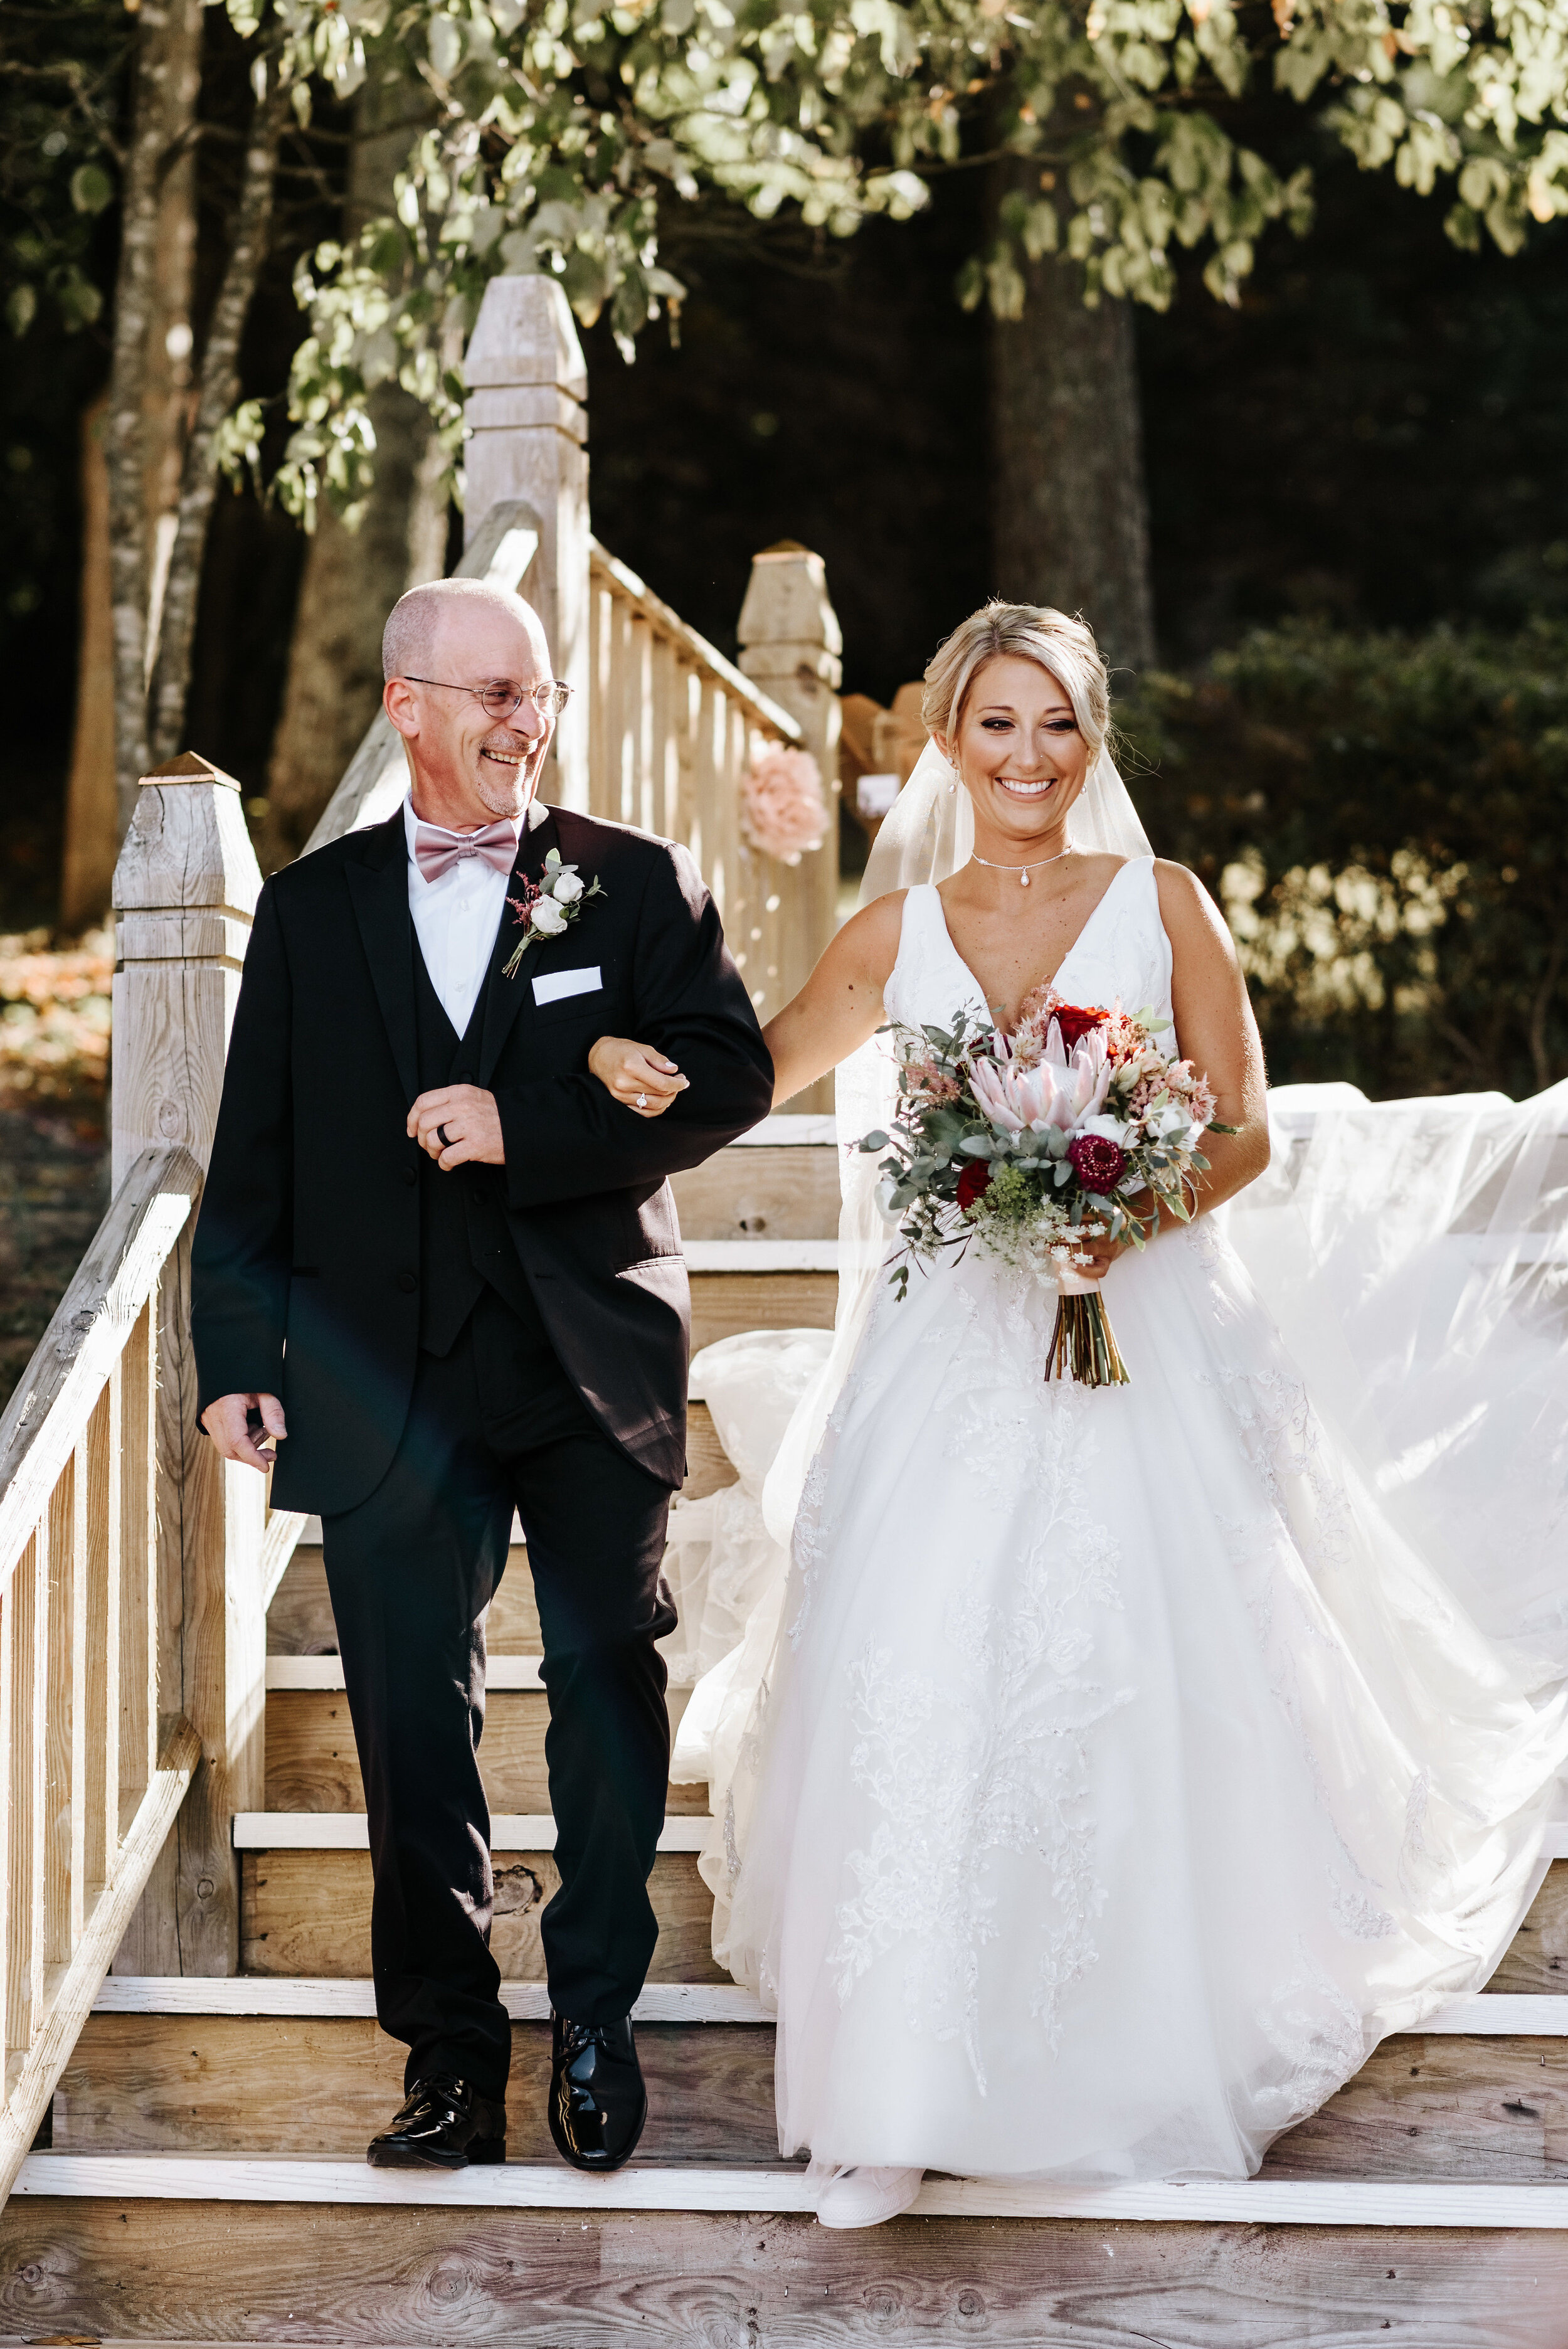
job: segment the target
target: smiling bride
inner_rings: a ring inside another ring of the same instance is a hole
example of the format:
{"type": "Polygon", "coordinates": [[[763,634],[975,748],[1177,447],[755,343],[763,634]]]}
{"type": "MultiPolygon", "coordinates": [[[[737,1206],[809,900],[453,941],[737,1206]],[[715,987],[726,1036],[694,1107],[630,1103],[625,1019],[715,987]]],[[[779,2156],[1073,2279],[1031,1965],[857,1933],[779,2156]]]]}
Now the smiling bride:
{"type": "Polygon", "coordinates": [[[1190,1224],[1163,1217],[1149,1246],[1088,1242],[1130,1382],[1097,1388],[1047,1378],[1055,1301],[1033,1276],[971,1246],[890,1285],[896,1237],[877,1207],[875,1156],[847,1157],[841,1309],[832,1354],[773,1472],[769,1519],[793,1537],[778,1629],[724,1804],[715,1951],[778,2013],[777,2100],[781,2151],[810,2150],[823,2224],[872,2225],[910,2206],[924,2171],[1082,2181],[1240,2177],[1359,2068],[1377,2041],[1487,1980],[1542,1880],[1543,1828],[1567,1740],[1562,1698],[1542,1695],[1455,1600],[1452,1579],[1388,1507],[1330,1395],[1310,1393],[1215,1214],[1265,1172],[1271,1154],[1262,1049],[1228,931],[1195,875],[1153,857],[1109,754],[1107,674],[1088,628],[1050,609],[993,603],[954,632],[927,670],[928,749],[878,841],[865,903],[767,1032],[780,1102],[838,1065],[841,1136],[888,1123],[897,1076],[883,1028],[953,1030],[957,1013],[1007,1031],[1047,983],[1069,1003],[1162,1018],[1218,1101],[1190,1224]]]}

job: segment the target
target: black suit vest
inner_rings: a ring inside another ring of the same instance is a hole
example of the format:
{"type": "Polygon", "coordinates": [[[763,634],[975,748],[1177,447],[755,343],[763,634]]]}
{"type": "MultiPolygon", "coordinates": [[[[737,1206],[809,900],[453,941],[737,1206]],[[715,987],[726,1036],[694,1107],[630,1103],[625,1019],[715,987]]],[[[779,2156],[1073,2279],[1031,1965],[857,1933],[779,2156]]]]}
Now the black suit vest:
{"type": "MultiPolygon", "coordinates": [[[[420,1174],[420,1308],[418,1345],[439,1357],[449,1352],[487,1283],[531,1327],[538,1324],[537,1309],[506,1218],[504,1174],[500,1168],[469,1162],[444,1174],[430,1156],[422,1156],[420,1174]]],[[[460,1040],[430,980],[416,934],[412,947],[420,1092],[450,1084],[477,1082],[486,998],[496,978],[493,966],[478,995],[466,1031],[460,1040]]]]}

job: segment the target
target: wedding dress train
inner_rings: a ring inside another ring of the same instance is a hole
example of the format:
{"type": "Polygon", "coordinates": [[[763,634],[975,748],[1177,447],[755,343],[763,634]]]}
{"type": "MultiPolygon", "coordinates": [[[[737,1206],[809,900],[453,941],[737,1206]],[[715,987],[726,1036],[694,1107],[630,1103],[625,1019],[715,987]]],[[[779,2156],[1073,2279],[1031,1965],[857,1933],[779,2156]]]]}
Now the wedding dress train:
{"type": "MultiPolygon", "coordinates": [[[[882,1285],[804,1483],[789,1566],[757,1599],[744,1645],[720,1665],[729,1724],[705,1873],[717,1892],[715,1952],[777,2013],[779,2146],[817,2163],[1088,2181],[1248,2175],[1274,2136],[1322,2105],[1389,2031],[1411,2028],[1488,1978],[1541,1881],[1542,1831],[1568,1743],[1563,1698],[1479,1628],[1419,1542],[1426,1519],[1377,1483],[1333,1397],[1311,1394],[1227,1237],[1222,1213],[1115,1264],[1103,1294],[1132,1383],[1102,1391],[1045,1381],[1053,1299],[977,1253],[912,1277],[905,1302],[882,1285]]],[[[1150,858],[1124,864],[1055,978],[1070,999],[1170,1011],[1171,959],[1150,858]]],[[[911,888],[885,1003],[896,1020],[941,1022],[984,999],[952,942],[935,888],[911,888]]]]}

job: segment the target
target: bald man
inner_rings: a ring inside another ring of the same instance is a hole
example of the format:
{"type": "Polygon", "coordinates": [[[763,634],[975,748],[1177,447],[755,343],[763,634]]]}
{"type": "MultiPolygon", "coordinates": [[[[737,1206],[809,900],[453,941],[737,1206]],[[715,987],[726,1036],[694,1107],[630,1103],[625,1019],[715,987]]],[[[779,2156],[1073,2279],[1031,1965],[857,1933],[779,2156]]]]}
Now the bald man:
{"type": "Polygon", "coordinates": [[[484,1713],[485,1616],[505,1567],[514,1507],[521,1517],[542,1630],[559,1887],[541,1919],[554,2031],[549,2124],[563,2158],[585,2169],[613,2169],[634,2150],[646,2106],[629,2018],[657,1938],[647,1883],[663,1820],[670,1746],[660,1640],[676,1622],[660,1571],[669,1497],[684,1477],[689,1297],[668,1174],[698,1163],[768,1112],[773,1071],[711,901],[684,848],[541,802],[536,788],[569,688],[554,680],[540,619],[520,597],[480,582],[443,581],[404,595],[385,629],[385,708],[406,749],[411,789],[391,819],[339,839],[273,876],[257,905],[193,1254],[192,1315],[203,1425],[222,1456],[273,1472],[273,1506],[317,1515],[364,1787],[374,1874],[372,1961],[381,2026],[407,2045],[405,2105],[367,2149],[373,2165],[454,2167],[503,2159],[511,2030],[490,1949],[490,1819],[477,1759],[484,1713]],[[553,850],[582,889],[546,930],[528,912],[553,850]],[[647,1052],[627,1078],[626,1050],[613,1041],[635,1037],[647,1052]]]}

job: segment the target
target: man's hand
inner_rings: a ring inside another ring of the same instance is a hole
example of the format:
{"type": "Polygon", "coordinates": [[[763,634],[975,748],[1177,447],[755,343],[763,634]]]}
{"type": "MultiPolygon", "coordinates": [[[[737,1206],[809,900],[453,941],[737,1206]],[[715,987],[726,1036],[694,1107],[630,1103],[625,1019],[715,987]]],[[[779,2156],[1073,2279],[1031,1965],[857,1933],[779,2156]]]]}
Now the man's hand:
{"type": "Polygon", "coordinates": [[[407,1132],[446,1172],[469,1160],[500,1166],[505,1163],[503,1133],[494,1097],[490,1092],[465,1083],[420,1094],[407,1114],[407,1132]]]}
{"type": "Polygon", "coordinates": [[[260,1448],[263,1437],[280,1442],[286,1439],[286,1425],[281,1402],[271,1393],[232,1393],[215,1400],[202,1414],[201,1423],[222,1457],[241,1462],[266,1474],[273,1464],[273,1454],[260,1448]],[[249,1425],[253,1414],[259,1414],[259,1428],[249,1425]]]}
{"type": "Polygon", "coordinates": [[[595,1042],[588,1056],[589,1070],[617,1101],[646,1118],[658,1117],[689,1085],[689,1080],[679,1072],[678,1066],[665,1056],[631,1040],[603,1036],[595,1042]]]}

